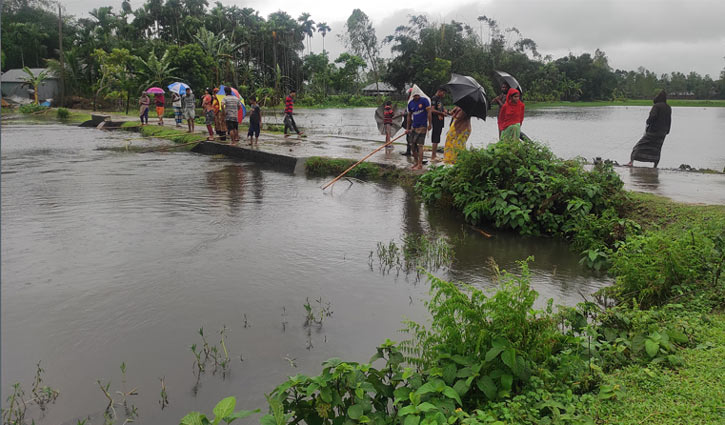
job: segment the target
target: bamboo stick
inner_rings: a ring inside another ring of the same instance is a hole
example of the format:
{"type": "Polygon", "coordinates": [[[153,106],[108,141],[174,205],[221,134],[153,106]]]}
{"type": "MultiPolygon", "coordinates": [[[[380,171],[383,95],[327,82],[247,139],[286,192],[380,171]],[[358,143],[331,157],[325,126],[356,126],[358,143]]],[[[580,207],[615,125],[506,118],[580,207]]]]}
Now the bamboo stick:
{"type": "Polygon", "coordinates": [[[336,182],[346,174],[358,165],[382,149],[388,146],[398,139],[406,134],[405,131],[404,133],[396,137],[388,142],[377,148],[369,154],[351,166],[338,176],[328,183],[322,187],[322,191],[336,182]]]}

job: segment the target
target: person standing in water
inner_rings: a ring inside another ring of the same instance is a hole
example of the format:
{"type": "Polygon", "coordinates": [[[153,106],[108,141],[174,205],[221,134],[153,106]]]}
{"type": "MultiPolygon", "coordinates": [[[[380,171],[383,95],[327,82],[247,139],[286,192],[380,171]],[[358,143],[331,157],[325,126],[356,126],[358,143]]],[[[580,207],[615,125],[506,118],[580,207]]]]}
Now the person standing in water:
{"type": "Polygon", "coordinates": [[[289,137],[288,132],[288,128],[296,132],[299,137],[304,134],[298,129],[295,121],[293,115],[293,110],[296,93],[296,89],[291,89],[288,95],[285,100],[284,121],[284,136],[285,138],[289,137]]]}
{"type": "Polygon", "coordinates": [[[663,144],[666,136],[670,132],[671,122],[671,108],[667,103],[666,91],[662,90],[653,100],[653,106],[646,121],[646,130],[644,135],[636,144],[631,152],[630,161],[624,166],[632,166],[634,161],[649,162],[653,162],[656,169],[660,160],[661,150],[663,144]]]}
{"type": "Polygon", "coordinates": [[[521,133],[521,125],[524,119],[525,105],[520,99],[520,92],[516,89],[509,89],[506,101],[501,108],[499,115],[498,127],[500,132],[500,141],[518,141],[521,133]]]}

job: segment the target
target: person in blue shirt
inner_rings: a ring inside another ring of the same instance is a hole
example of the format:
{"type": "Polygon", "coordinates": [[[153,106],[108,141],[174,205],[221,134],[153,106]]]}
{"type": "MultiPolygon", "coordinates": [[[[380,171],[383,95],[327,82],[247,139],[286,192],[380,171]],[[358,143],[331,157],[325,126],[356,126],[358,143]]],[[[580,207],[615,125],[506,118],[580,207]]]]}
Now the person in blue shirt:
{"type": "Polygon", "coordinates": [[[411,145],[413,149],[413,154],[415,159],[415,163],[411,169],[418,170],[422,169],[423,149],[427,133],[432,128],[431,109],[430,101],[416,93],[408,105],[408,111],[407,130],[411,135],[411,145]]]}

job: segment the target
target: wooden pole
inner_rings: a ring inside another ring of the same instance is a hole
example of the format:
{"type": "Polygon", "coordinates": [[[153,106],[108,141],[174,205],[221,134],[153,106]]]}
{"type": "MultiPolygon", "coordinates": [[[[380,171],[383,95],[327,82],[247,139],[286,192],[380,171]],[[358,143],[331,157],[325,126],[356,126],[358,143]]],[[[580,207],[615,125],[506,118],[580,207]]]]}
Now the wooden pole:
{"type": "Polygon", "coordinates": [[[381,146],[377,148],[369,154],[351,166],[347,169],[341,174],[321,188],[324,190],[328,187],[333,184],[358,165],[382,149],[393,143],[395,141],[406,134],[405,132],[381,146]]]}

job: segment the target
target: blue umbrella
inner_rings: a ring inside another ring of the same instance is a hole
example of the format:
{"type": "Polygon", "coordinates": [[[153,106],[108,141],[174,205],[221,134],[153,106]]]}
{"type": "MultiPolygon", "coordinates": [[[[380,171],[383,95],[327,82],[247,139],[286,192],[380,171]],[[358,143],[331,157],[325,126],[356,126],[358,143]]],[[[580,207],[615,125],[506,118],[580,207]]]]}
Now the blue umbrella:
{"type": "Polygon", "coordinates": [[[187,90],[190,86],[182,82],[175,82],[167,86],[169,90],[169,91],[182,95],[186,93],[186,88],[187,90]]]}

